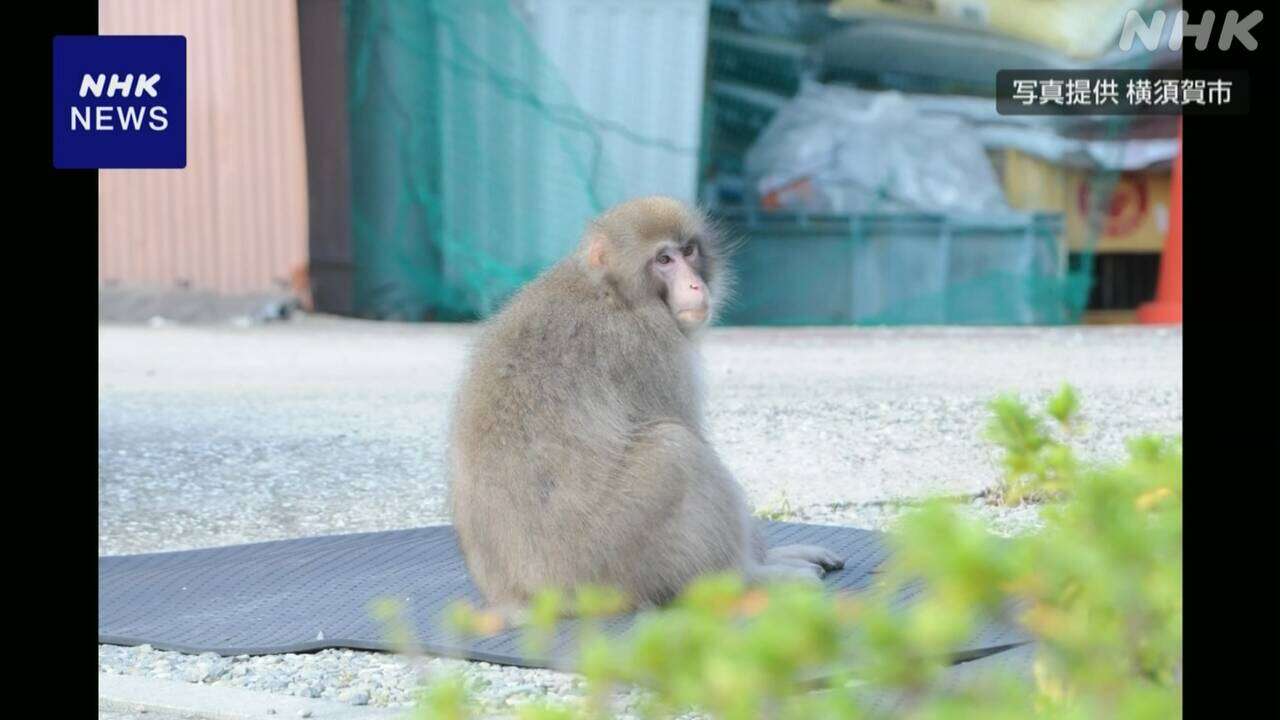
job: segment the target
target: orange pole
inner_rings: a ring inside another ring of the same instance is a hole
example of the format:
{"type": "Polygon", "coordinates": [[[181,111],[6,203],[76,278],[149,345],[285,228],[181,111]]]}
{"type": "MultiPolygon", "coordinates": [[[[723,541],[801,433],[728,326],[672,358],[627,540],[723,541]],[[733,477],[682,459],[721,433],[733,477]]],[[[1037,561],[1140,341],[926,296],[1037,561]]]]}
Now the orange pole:
{"type": "Polygon", "coordinates": [[[1155,299],[1139,307],[1137,312],[1138,322],[1145,324],[1181,324],[1182,320],[1182,117],[1178,119],[1178,151],[1174,161],[1172,173],[1169,223],[1170,229],[1162,257],[1155,299]]]}

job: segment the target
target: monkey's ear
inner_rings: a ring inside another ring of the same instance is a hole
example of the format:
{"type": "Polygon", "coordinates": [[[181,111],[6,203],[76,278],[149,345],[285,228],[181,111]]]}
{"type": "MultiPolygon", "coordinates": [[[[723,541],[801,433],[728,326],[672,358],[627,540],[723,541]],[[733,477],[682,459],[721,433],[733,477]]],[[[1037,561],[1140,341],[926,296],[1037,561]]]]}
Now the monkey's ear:
{"type": "Polygon", "coordinates": [[[607,237],[600,230],[592,229],[587,234],[584,240],[585,251],[584,255],[588,268],[598,271],[604,270],[606,265],[606,255],[607,237]]]}

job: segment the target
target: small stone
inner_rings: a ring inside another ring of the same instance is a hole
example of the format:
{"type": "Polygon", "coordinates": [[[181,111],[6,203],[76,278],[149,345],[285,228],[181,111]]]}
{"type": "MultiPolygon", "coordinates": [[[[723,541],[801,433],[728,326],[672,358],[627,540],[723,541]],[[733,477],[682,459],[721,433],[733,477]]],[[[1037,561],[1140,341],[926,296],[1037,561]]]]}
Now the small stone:
{"type": "Polygon", "coordinates": [[[208,671],[207,667],[199,666],[193,666],[185,669],[183,673],[183,679],[188,682],[193,683],[201,683],[208,677],[208,671]]]}
{"type": "Polygon", "coordinates": [[[298,711],[298,716],[302,718],[308,718],[312,716],[312,711],[307,709],[303,709],[298,711]]]}
{"type": "Polygon", "coordinates": [[[369,701],[369,694],[362,690],[347,690],[339,694],[339,700],[354,705],[367,705],[369,701]]]}

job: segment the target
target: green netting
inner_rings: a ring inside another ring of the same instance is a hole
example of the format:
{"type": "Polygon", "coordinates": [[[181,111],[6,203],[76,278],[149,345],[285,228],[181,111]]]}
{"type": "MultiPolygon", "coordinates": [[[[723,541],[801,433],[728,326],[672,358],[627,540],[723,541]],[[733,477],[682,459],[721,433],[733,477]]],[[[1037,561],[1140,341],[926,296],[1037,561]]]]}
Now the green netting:
{"type": "MultiPolygon", "coordinates": [[[[1114,170],[1097,170],[1091,176],[1083,245],[1069,250],[1062,214],[1016,212],[979,218],[899,212],[891,215],[871,213],[812,217],[790,213],[727,212],[727,225],[743,242],[735,264],[746,291],[725,316],[728,324],[799,325],[854,324],[881,325],[945,324],[984,325],[1061,324],[1080,322],[1096,280],[1094,264],[1110,198],[1122,173],[1114,170]]],[[[1118,135],[1128,123],[1122,120],[1109,127],[1107,136],[1118,135]]]]}
{"type": "MultiPolygon", "coordinates": [[[[347,3],[355,313],[369,318],[467,320],[492,314],[510,294],[572,248],[589,218],[624,198],[620,173],[607,159],[600,132],[622,131],[632,142],[651,142],[597,121],[584,112],[507,0],[372,0],[347,3]]],[[[725,314],[727,322],[746,324],[914,323],[1049,324],[1079,321],[1091,290],[1094,252],[1118,172],[1098,172],[1092,181],[1088,241],[1069,265],[1061,222],[1024,214],[986,220],[910,215],[888,218],[768,219],[731,212],[724,217],[730,232],[743,240],[740,262],[745,280],[738,305],[725,314]],[[807,241],[805,252],[775,253],[779,242],[807,241]]],[[[711,91],[704,119],[703,167],[729,164],[724,149],[740,154],[764,120],[754,108],[733,106],[711,91]]],[[[1106,123],[1103,138],[1122,139],[1131,125],[1123,118],[1106,123]]]]}
{"type": "MultiPolygon", "coordinates": [[[[1103,233],[1112,196],[1122,171],[1095,169],[1091,174],[1083,245],[1069,252],[1061,215],[1034,214],[1021,220],[1017,214],[1003,220],[1014,223],[1019,231],[1003,233],[1004,258],[998,260],[990,251],[981,262],[983,269],[964,278],[954,277],[938,290],[924,290],[878,313],[856,321],[862,324],[904,325],[913,324],[955,324],[974,325],[1067,324],[1081,321],[1095,283],[1094,265],[1098,244],[1103,233]],[[1042,258],[1044,262],[1029,261],[1010,264],[1009,258],[1042,258]],[[1057,262],[1048,262],[1049,253],[1056,252],[1057,262]]],[[[1125,117],[1097,118],[1100,140],[1121,140],[1132,131],[1133,121],[1125,117]]],[[[977,236],[987,241],[1002,234],[988,230],[979,222],[976,227],[977,236]]],[[[966,252],[958,249],[953,239],[947,260],[966,252]]],[[[981,249],[968,253],[981,257],[981,249]]]]}
{"type": "MultiPolygon", "coordinates": [[[[730,212],[729,224],[744,241],[737,263],[744,286],[751,288],[725,316],[729,324],[798,325],[856,324],[877,325],[949,324],[982,325],[1061,324],[1080,322],[1096,282],[1095,261],[1113,193],[1123,172],[1095,167],[1090,172],[1082,242],[1069,249],[1062,215],[1018,212],[980,218],[900,212],[808,217],[795,213],[730,212]],[[978,269],[964,275],[953,272],[956,262],[978,269]]],[[[713,91],[709,95],[709,161],[720,170],[739,171],[743,153],[771,117],[773,107],[713,91]]],[[[1121,141],[1134,134],[1134,117],[1089,117],[1087,135],[1095,140],[1121,141]]]]}
{"type": "Polygon", "coordinates": [[[394,319],[468,319],[488,314],[523,283],[571,249],[589,218],[622,198],[616,174],[605,159],[599,134],[505,0],[385,0],[347,3],[349,108],[351,119],[352,208],[355,312],[361,316],[394,319]]]}

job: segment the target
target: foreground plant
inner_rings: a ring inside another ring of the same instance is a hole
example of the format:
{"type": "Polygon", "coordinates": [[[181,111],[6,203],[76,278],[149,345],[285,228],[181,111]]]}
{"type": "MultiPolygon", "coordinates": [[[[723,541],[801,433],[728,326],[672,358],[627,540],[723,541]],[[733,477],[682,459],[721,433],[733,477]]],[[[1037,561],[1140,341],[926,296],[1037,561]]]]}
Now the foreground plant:
{"type": "MultiPolygon", "coordinates": [[[[989,436],[1003,448],[1006,476],[1001,495],[1007,503],[1044,499],[1042,532],[1013,539],[996,538],[983,524],[938,501],[904,516],[890,537],[895,551],[877,586],[856,596],[836,596],[808,584],[749,589],[732,576],[708,577],[693,585],[671,607],[642,615],[626,637],[609,637],[587,625],[580,638],[579,666],[590,691],[585,703],[533,703],[518,710],[519,717],[536,720],[610,717],[612,690],[630,684],[648,689],[643,717],[672,717],[692,710],[726,720],[767,717],[788,718],[1168,718],[1181,716],[1182,614],[1182,452],[1180,440],[1144,436],[1130,441],[1127,461],[1110,464],[1081,462],[1067,443],[1076,424],[1079,402],[1069,386],[1049,400],[1047,421],[1010,395],[994,400],[989,436]],[[1032,672],[957,683],[947,669],[949,653],[967,641],[982,622],[997,616],[1019,623],[1038,639],[1032,672]],[[892,597],[910,583],[923,583],[923,593],[906,610],[893,608],[892,597]]],[[[589,589],[570,599],[546,592],[532,608],[528,636],[530,643],[544,642],[566,607],[589,619],[617,611],[621,599],[607,590],[589,589]]],[[[474,707],[459,680],[446,680],[430,688],[418,710],[421,718],[469,718],[474,707]]],[[[501,628],[492,616],[458,607],[453,626],[481,634],[501,628]]]]}

